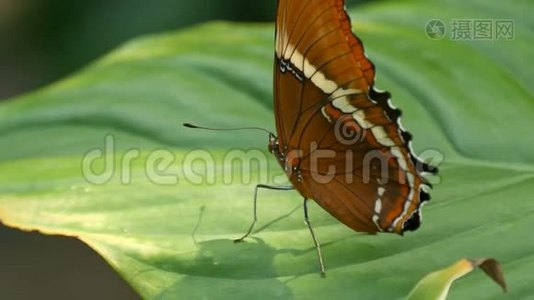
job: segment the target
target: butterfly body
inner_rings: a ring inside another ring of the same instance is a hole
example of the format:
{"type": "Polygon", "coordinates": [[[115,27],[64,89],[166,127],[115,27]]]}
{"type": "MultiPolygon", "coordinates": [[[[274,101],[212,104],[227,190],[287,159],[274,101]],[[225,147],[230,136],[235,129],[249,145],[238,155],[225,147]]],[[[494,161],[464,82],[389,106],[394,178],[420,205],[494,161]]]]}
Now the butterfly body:
{"type": "Polygon", "coordinates": [[[421,205],[430,199],[428,192],[431,186],[424,177],[425,173],[437,174],[437,169],[419,159],[411,148],[412,137],[400,124],[401,111],[392,106],[389,93],[374,88],[375,68],[364,52],[362,42],[352,33],[350,20],[344,7],[344,0],[278,0],[276,24],[274,68],[274,109],[276,125],[276,134],[262,128],[248,127],[221,129],[200,127],[185,122],[184,127],[214,130],[259,130],[269,133],[268,148],[285,172],[292,186],[274,186],[263,184],[256,185],[254,192],[253,220],[245,235],[233,241],[241,242],[251,234],[257,221],[257,201],[259,189],[286,191],[295,189],[303,196],[304,219],[309,229],[317,251],[321,273],[326,274],[320,245],[309,220],[307,206],[308,200],[312,199],[335,218],[355,231],[371,233],[384,232],[402,234],[406,231],[416,230],[421,224],[421,205]]]}

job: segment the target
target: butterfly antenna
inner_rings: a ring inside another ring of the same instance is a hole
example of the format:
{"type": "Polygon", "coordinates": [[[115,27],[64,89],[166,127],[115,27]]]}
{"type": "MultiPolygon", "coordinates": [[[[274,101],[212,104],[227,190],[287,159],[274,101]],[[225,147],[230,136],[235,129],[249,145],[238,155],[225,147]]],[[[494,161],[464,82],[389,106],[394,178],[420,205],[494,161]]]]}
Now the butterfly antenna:
{"type": "Polygon", "coordinates": [[[269,134],[269,135],[276,136],[273,132],[264,128],[258,127],[248,127],[228,128],[212,128],[199,126],[189,123],[183,123],[183,126],[188,128],[215,131],[229,131],[250,130],[256,130],[263,131],[269,134]]]}

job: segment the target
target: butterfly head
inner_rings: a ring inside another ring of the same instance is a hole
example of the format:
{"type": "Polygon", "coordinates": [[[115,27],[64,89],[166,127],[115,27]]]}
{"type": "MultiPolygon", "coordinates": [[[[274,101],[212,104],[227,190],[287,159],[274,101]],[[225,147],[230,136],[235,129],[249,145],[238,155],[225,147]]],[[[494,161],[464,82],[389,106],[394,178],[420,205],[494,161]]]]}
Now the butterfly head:
{"type": "Polygon", "coordinates": [[[280,153],[279,146],[279,142],[277,137],[272,133],[270,133],[269,136],[269,141],[268,148],[269,152],[276,156],[277,157],[279,157],[280,153]]]}

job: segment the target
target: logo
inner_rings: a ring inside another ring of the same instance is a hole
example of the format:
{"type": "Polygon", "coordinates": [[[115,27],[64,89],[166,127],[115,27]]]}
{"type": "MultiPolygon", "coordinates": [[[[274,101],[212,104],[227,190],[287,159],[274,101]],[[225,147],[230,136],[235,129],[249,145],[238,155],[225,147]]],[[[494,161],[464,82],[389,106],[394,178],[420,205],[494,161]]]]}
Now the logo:
{"type": "Polygon", "coordinates": [[[444,38],[446,31],[445,23],[441,20],[437,19],[433,19],[428,22],[425,28],[426,35],[431,39],[438,40],[444,38]]]}

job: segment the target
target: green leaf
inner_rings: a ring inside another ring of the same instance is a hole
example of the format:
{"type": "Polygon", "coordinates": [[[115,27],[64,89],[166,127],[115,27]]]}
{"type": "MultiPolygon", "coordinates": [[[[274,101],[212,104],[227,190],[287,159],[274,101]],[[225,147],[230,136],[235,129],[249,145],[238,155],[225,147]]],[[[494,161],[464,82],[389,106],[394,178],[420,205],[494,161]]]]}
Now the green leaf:
{"type": "Polygon", "coordinates": [[[534,266],[532,228],[534,224],[534,135],[530,133],[534,108],[534,83],[529,65],[533,60],[534,22],[527,13],[534,9],[532,1],[499,2],[443,0],[430,3],[423,1],[377,2],[352,10],[355,29],[365,43],[367,53],[377,66],[377,87],[393,92],[393,103],[404,110],[403,124],[413,133],[417,153],[435,149],[445,157],[439,178],[434,178],[433,200],[425,207],[423,227],[403,237],[391,235],[366,236],[347,229],[315,205],[310,206],[310,217],[322,246],[328,277],[319,277],[315,249],[302,217],[300,196],[294,192],[261,191],[259,197],[259,225],[247,243],[235,244],[231,241],[245,232],[251,220],[253,186],[259,182],[278,181],[282,171],[266,151],[267,135],[253,132],[225,133],[196,131],[180,127],[184,121],[213,127],[260,126],[273,129],[272,90],[273,25],[212,23],[180,32],[150,36],[132,41],[79,73],[49,87],[0,105],[0,218],[4,224],[18,228],[77,237],[95,249],[145,298],[334,298],[345,299],[392,299],[405,296],[424,274],[465,257],[496,257],[502,264],[511,290],[505,295],[479,272],[455,283],[450,299],[525,299],[534,294],[534,282],[531,271],[534,266]],[[427,21],[438,17],[448,25],[455,19],[514,19],[515,40],[472,41],[432,40],[424,35],[427,21]],[[234,149],[262,149],[248,154],[267,161],[267,167],[241,170],[232,163],[230,154],[244,155],[234,149]],[[97,148],[111,154],[107,162],[103,157],[93,164],[93,172],[112,175],[89,179],[106,183],[98,185],[89,183],[83,157],[98,155],[97,148]],[[204,171],[199,157],[215,162],[214,176],[196,176],[204,171]],[[168,168],[163,158],[170,155],[174,160],[168,168]]]}
{"type": "Polygon", "coordinates": [[[506,284],[499,263],[494,259],[477,259],[473,260],[463,259],[444,269],[431,273],[423,278],[410,293],[407,298],[408,300],[445,299],[452,284],[456,280],[472,271],[477,267],[480,267],[483,271],[506,291],[506,284]]]}

